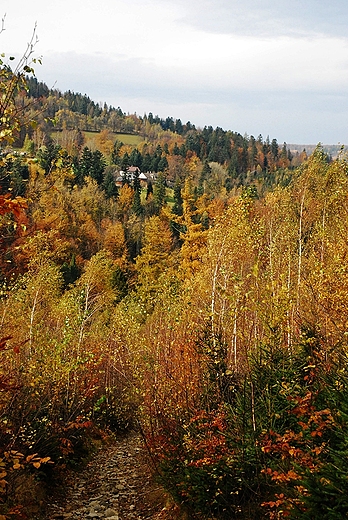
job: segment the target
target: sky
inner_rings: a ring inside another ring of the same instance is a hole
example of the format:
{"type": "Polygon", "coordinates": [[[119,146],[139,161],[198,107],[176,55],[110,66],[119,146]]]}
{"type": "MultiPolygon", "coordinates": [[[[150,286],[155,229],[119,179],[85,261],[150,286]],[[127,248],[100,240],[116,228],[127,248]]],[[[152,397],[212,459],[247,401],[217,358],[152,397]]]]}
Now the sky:
{"type": "Polygon", "coordinates": [[[0,17],[5,16],[4,30],[0,35],[0,53],[18,56],[24,51],[35,27],[38,40],[32,56],[42,57],[42,65],[35,65],[36,77],[51,87],[63,91],[70,90],[86,94],[96,102],[121,108],[126,113],[136,113],[141,116],[150,112],[163,118],[169,116],[202,128],[209,125],[249,135],[275,138],[279,143],[308,144],[348,144],[348,0],[182,0],[104,0],[100,3],[95,0],[1,0],[0,17]]]}

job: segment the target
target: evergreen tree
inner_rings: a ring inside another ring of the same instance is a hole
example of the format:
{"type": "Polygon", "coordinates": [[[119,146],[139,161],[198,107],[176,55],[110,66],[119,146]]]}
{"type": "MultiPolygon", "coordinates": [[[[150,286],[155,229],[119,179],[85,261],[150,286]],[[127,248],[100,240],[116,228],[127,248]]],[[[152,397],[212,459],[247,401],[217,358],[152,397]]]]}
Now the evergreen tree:
{"type": "Polygon", "coordinates": [[[148,200],[148,199],[153,193],[153,186],[151,181],[148,181],[147,185],[146,200],[148,200]]]}
{"type": "Polygon", "coordinates": [[[160,211],[161,207],[165,205],[166,187],[165,178],[162,172],[160,172],[157,177],[154,188],[154,199],[157,210],[160,211]]]}
{"type": "Polygon", "coordinates": [[[24,196],[25,194],[27,183],[29,179],[29,169],[27,164],[23,163],[21,157],[16,157],[10,156],[2,161],[4,162],[0,167],[0,193],[5,194],[9,189],[13,196],[24,196]]]}
{"type": "Polygon", "coordinates": [[[157,173],[159,170],[159,164],[161,157],[160,155],[157,155],[157,153],[155,153],[152,158],[150,170],[153,172],[157,173]]]}
{"type": "Polygon", "coordinates": [[[76,260],[75,255],[72,255],[71,261],[68,265],[65,261],[61,267],[61,272],[63,276],[64,282],[64,283],[66,287],[72,284],[78,279],[81,274],[80,270],[76,264],[76,260]]]}
{"type": "Polygon", "coordinates": [[[102,153],[98,150],[97,150],[92,153],[92,162],[90,170],[90,176],[95,180],[99,186],[103,183],[103,174],[106,166],[106,162],[104,157],[102,153]]]}
{"type": "Polygon", "coordinates": [[[229,162],[228,169],[228,175],[233,179],[237,179],[239,171],[238,151],[236,147],[235,146],[232,150],[230,164],[229,162]]]}
{"type": "Polygon", "coordinates": [[[49,140],[47,144],[40,148],[37,153],[37,156],[39,164],[44,170],[47,176],[53,169],[60,150],[60,145],[55,145],[53,141],[49,140]]]}
{"type": "Polygon", "coordinates": [[[129,162],[130,166],[134,166],[140,169],[141,171],[142,167],[142,158],[141,154],[137,148],[134,148],[131,153],[129,157],[129,162]]]}
{"type": "Polygon", "coordinates": [[[143,210],[141,202],[141,187],[139,177],[139,170],[136,170],[134,174],[133,185],[134,195],[132,208],[135,214],[138,216],[143,212],[143,210]]]}
{"type": "Polygon", "coordinates": [[[151,171],[152,159],[150,154],[148,153],[146,153],[142,158],[142,168],[143,172],[149,172],[151,171]]]}
{"type": "Polygon", "coordinates": [[[173,150],[173,155],[180,155],[180,150],[176,142],[175,143],[173,150]]]}
{"type": "Polygon", "coordinates": [[[279,153],[279,147],[277,141],[277,139],[273,139],[271,143],[271,153],[274,161],[276,161],[278,157],[279,153]]]}
{"type": "Polygon", "coordinates": [[[121,169],[124,173],[125,172],[127,178],[127,173],[130,166],[130,162],[128,153],[126,151],[122,158],[120,165],[121,165],[121,169]]]}
{"type": "Polygon", "coordinates": [[[201,174],[199,178],[198,185],[199,189],[200,187],[199,194],[200,195],[202,195],[204,192],[204,187],[205,183],[209,178],[211,176],[212,170],[207,160],[205,160],[201,174]]]}
{"type": "Polygon", "coordinates": [[[255,136],[250,136],[249,147],[249,157],[250,169],[254,169],[257,163],[258,149],[257,151],[256,141],[254,137],[255,136]]]}
{"type": "Polygon", "coordinates": [[[123,145],[124,144],[120,141],[116,140],[114,144],[112,153],[111,158],[113,164],[119,164],[120,162],[120,158],[119,154],[120,150],[123,145]]]}
{"type": "Polygon", "coordinates": [[[182,135],[183,131],[183,127],[182,123],[180,119],[177,119],[175,122],[175,126],[174,130],[176,134],[182,135]]]}
{"type": "Polygon", "coordinates": [[[164,156],[162,156],[159,161],[158,164],[158,171],[163,172],[168,168],[168,162],[166,157],[164,156]]]}
{"type": "Polygon", "coordinates": [[[73,162],[73,168],[75,172],[75,179],[77,184],[81,186],[83,183],[85,178],[89,176],[96,181],[98,185],[102,185],[104,178],[103,174],[104,174],[106,163],[105,159],[102,154],[99,150],[92,152],[87,146],[83,150],[80,160],[76,162],[73,162]]]}
{"type": "Polygon", "coordinates": [[[174,204],[172,210],[175,215],[181,216],[183,213],[183,200],[181,192],[181,184],[179,179],[177,178],[175,182],[174,189],[174,204]]]}
{"type": "Polygon", "coordinates": [[[77,163],[75,167],[75,176],[77,184],[81,186],[83,183],[85,178],[90,175],[90,172],[93,158],[92,151],[88,147],[84,147],[80,160],[77,163]]]}
{"type": "Polygon", "coordinates": [[[110,170],[108,170],[105,175],[103,180],[102,187],[104,191],[107,198],[117,198],[118,196],[118,189],[115,183],[114,173],[110,170]]]}
{"type": "Polygon", "coordinates": [[[112,275],[111,282],[112,288],[116,290],[117,294],[116,298],[115,299],[115,303],[117,303],[121,301],[128,293],[129,289],[128,285],[128,281],[126,273],[118,266],[117,265],[112,275]]]}

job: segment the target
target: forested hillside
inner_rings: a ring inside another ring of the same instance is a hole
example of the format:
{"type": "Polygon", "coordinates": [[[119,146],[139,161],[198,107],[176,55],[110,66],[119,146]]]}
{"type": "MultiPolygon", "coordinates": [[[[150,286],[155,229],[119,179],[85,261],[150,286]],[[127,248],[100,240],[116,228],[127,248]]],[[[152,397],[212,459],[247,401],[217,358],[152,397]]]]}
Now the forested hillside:
{"type": "Polygon", "coordinates": [[[38,479],[49,481],[85,456],[95,438],[135,426],[141,430],[163,486],[193,519],[346,518],[348,510],[347,487],[347,297],[348,163],[344,151],[333,161],[319,145],[313,154],[293,157],[285,144],[210,127],[200,129],[172,118],[126,115],[122,110],[96,104],[86,96],[49,90],[45,85],[27,77],[28,65],[14,73],[4,64],[0,70],[0,145],[0,204],[1,248],[0,339],[1,359],[0,444],[2,517],[20,518],[23,481],[35,488],[38,479]],[[136,144],[126,144],[116,132],[140,137],[136,144]],[[148,174],[141,182],[140,172],[148,174]]]}

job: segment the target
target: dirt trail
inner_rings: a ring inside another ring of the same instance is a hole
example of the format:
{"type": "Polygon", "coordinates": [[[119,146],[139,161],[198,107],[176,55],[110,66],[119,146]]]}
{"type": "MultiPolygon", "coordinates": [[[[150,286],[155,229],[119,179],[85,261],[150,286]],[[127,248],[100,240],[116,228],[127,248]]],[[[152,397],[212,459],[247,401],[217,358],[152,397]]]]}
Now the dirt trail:
{"type": "Polygon", "coordinates": [[[163,491],[154,483],[148,466],[146,462],[146,454],[140,436],[134,433],[116,441],[110,446],[103,447],[81,473],[75,474],[68,479],[66,496],[62,498],[56,498],[47,505],[46,520],[72,520],[97,519],[120,520],[172,520],[177,518],[175,509],[167,510],[165,506],[165,497],[163,491]]]}

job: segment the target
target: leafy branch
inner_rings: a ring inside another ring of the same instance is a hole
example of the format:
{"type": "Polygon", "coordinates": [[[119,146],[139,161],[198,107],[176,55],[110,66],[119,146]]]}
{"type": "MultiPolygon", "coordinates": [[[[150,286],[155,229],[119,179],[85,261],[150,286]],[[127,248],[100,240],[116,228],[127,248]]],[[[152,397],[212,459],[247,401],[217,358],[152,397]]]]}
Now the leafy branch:
{"type": "MultiPolygon", "coordinates": [[[[24,95],[19,103],[17,97],[22,92],[28,93],[28,88],[26,80],[26,74],[35,74],[33,65],[37,63],[41,63],[41,58],[34,58],[33,55],[35,47],[38,42],[36,23],[31,37],[24,52],[20,58],[14,70],[12,70],[11,66],[5,62],[5,53],[0,54],[0,144],[2,141],[13,142],[15,133],[19,130],[22,117],[31,102],[24,103],[24,95]]],[[[0,35],[5,29],[5,15],[1,22],[0,35]]],[[[8,61],[11,62],[15,60],[15,56],[9,56],[8,61]]]]}

